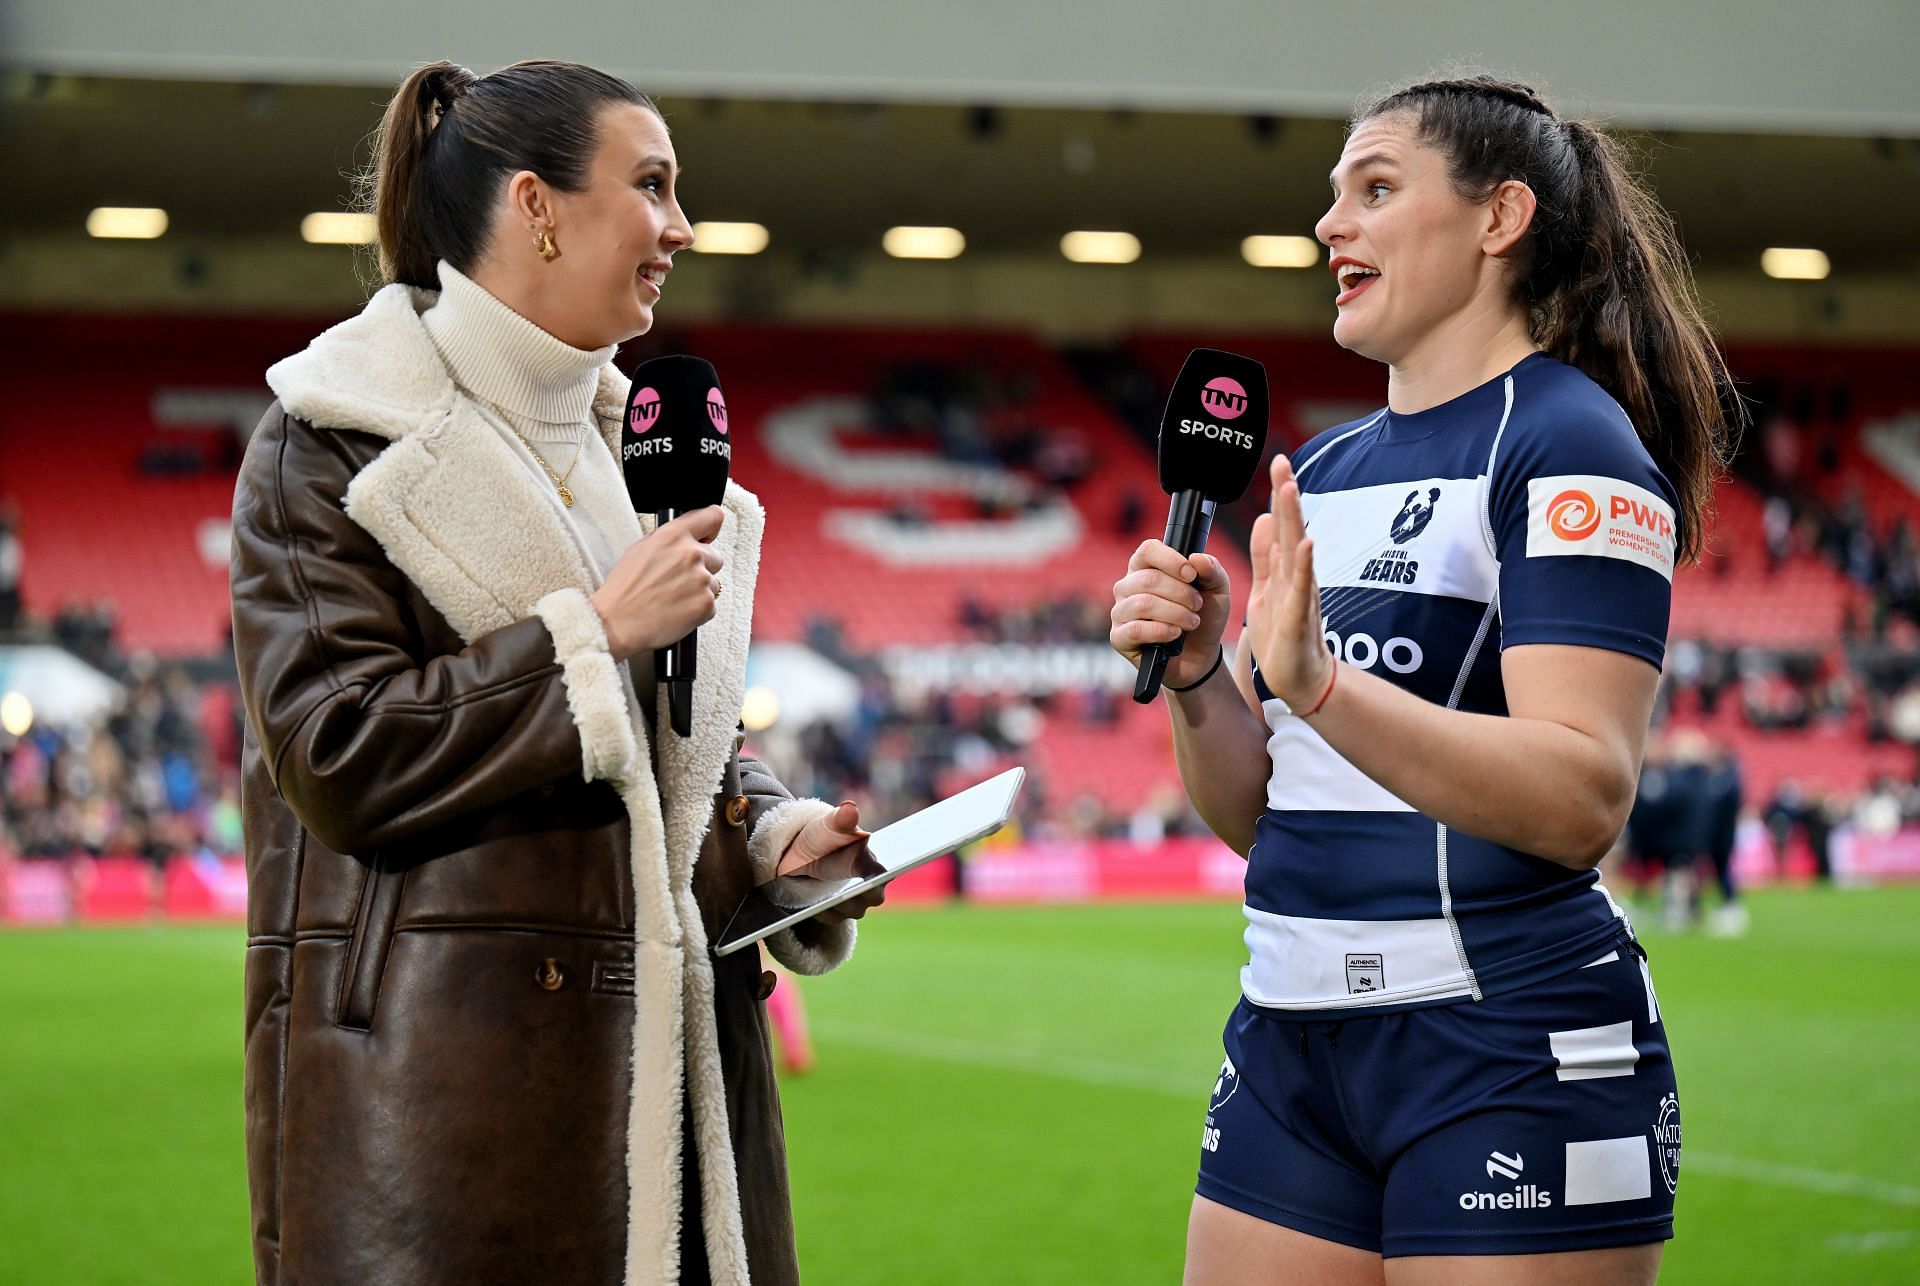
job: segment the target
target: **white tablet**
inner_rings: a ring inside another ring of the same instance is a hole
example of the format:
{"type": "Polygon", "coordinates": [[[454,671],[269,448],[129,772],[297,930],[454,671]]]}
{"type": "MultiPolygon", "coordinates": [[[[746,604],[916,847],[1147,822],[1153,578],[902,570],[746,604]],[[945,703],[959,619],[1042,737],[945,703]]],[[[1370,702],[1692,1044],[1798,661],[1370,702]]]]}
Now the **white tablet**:
{"type": "Polygon", "coordinates": [[[1018,766],[871,833],[868,843],[875,873],[841,882],[824,883],[821,897],[800,908],[780,907],[765,897],[749,897],[722,934],[714,955],[726,956],[917,867],[1000,830],[1011,817],[1026,771],[1018,766]]]}

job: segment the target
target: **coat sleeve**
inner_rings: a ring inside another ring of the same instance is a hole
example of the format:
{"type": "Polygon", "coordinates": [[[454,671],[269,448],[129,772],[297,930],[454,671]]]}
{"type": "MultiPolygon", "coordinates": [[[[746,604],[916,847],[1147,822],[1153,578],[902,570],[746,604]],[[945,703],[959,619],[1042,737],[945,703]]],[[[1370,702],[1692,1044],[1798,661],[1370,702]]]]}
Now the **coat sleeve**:
{"type": "MultiPolygon", "coordinates": [[[[742,790],[749,802],[748,826],[749,852],[755,876],[766,896],[778,905],[804,906],[809,898],[793,877],[776,878],[773,874],[787,845],[809,821],[832,812],[836,806],[818,799],[795,799],[762,762],[743,755],[740,760],[742,790]]],[[[800,974],[815,975],[831,971],[851,956],[858,934],[855,920],[826,923],[810,919],[767,938],[769,950],[780,963],[800,974]]]]}
{"type": "Polygon", "coordinates": [[[244,706],[277,790],[310,833],[335,851],[352,855],[406,840],[572,773],[611,776],[609,759],[632,753],[632,744],[589,756],[575,709],[586,687],[621,689],[597,614],[577,589],[552,594],[524,619],[483,636],[456,654],[429,656],[412,612],[409,585],[369,534],[348,518],[339,501],[360,465],[352,456],[356,436],[314,429],[275,407],[253,438],[238,480],[234,505],[231,578],[235,649],[244,706]]]}

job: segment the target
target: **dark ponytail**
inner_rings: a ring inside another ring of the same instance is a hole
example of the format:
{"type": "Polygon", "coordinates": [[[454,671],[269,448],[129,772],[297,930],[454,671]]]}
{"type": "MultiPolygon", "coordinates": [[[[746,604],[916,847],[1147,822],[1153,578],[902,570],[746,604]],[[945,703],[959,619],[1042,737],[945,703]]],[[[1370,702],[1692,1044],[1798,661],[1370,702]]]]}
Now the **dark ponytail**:
{"type": "Polygon", "coordinates": [[[397,89],[377,130],[372,164],[361,180],[362,198],[375,217],[381,280],[437,290],[437,262],[443,259],[467,273],[487,248],[498,190],[511,174],[527,169],[562,191],[583,190],[598,139],[598,114],[607,104],[630,103],[658,112],[650,99],[623,80],[577,62],[522,61],[482,78],[444,59],[416,69],[397,89]]]}
{"type": "Polygon", "coordinates": [[[1449,155],[1449,180],[1462,199],[1483,203],[1503,181],[1520,180],[1534,192],[1537,208],[1529,234],[1515,250],[1515,290],[1529,308],[1533,339],[1549,354],[1584,371],[1621,404],[1680,501],[1679,558],[1692,562],[1701,554],[1716,479],[1724,464],[1736,405],[1726,364],[1710,334],[1672,218],[1631,171],[1619,142],[1585,122],[1561,119],[1526,85],[1482,76],[1420,83],[1387,96],[1356,113],[1351,125],[1394,111],[1414,115],[1421,140],[1449,155]]]}

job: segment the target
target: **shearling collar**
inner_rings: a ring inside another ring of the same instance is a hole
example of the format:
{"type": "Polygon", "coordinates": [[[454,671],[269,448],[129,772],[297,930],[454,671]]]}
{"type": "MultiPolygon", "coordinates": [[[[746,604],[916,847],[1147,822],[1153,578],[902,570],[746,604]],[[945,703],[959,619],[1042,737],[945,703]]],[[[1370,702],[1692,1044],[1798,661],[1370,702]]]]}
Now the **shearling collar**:
{"type": "MultiPolygon", "coordinates": [[[[267,383],[289,412],[320,428],[363,430],[393,440],[425,431],[449,413],[460,392],[420,317],[439,299],[439,293],[392,283],[378,291],[359,314],[321,333],[306,349],[271,366],[266,373],[267,383]]],[[[618,459],[618,434],[631,382],[611,362],[601,368],[592,410],[610,449],[618,459]]]]}

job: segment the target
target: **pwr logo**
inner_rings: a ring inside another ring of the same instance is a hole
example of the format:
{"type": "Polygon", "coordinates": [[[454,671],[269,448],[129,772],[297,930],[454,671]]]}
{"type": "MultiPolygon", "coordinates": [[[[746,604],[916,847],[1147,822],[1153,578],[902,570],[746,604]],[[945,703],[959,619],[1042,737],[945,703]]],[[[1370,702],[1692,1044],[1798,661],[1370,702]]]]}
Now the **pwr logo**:
{"type": "Polygon", "coordinates": [[[1526,557],[1579,556],[1617,559],[1638,564],[1672,580],[1677,532],[1673,507],[1661,496],[1625,480],[1594,475],[1567,475],[1529,480],[1526,557]]]}
{"type": "Polygon", "coordinates": [[[630,424],[633,432],[637,434],[645,434],[657,423],[661,410],[661,399],[657,391],[649,386],[640,390],[634,397],[630,417],[630,424]]]}
{"type": "Polygon", "coordinates": [[[1202,389],[1201,396],[1203,406],[1207,412],[1223,420],[1232,420],[1244,413],[1248,406],[1248,400],[1244,386],[1230,376],[1218,376],[1208,382],[1202,389]]]}
{"type": "Polygon", "coordinates": [[[1636,526],[1670,540],[1674,537],[1674,528],[1670,511],[1642,503],[1624,495],[1616,494],[1611,497],[1609,516],[1612,520],[1626,519],[1636,526]]]}
{"type": "Polygon", "coordinates": [[[1579,541],[1594,533],[1600,522],[1600,510],[1592,495],[1583,490],[1571,489],[1558,494],[1549,504],[1547,514],[1548,525],[1555,535],[1567,541],[1579,541]]]}

